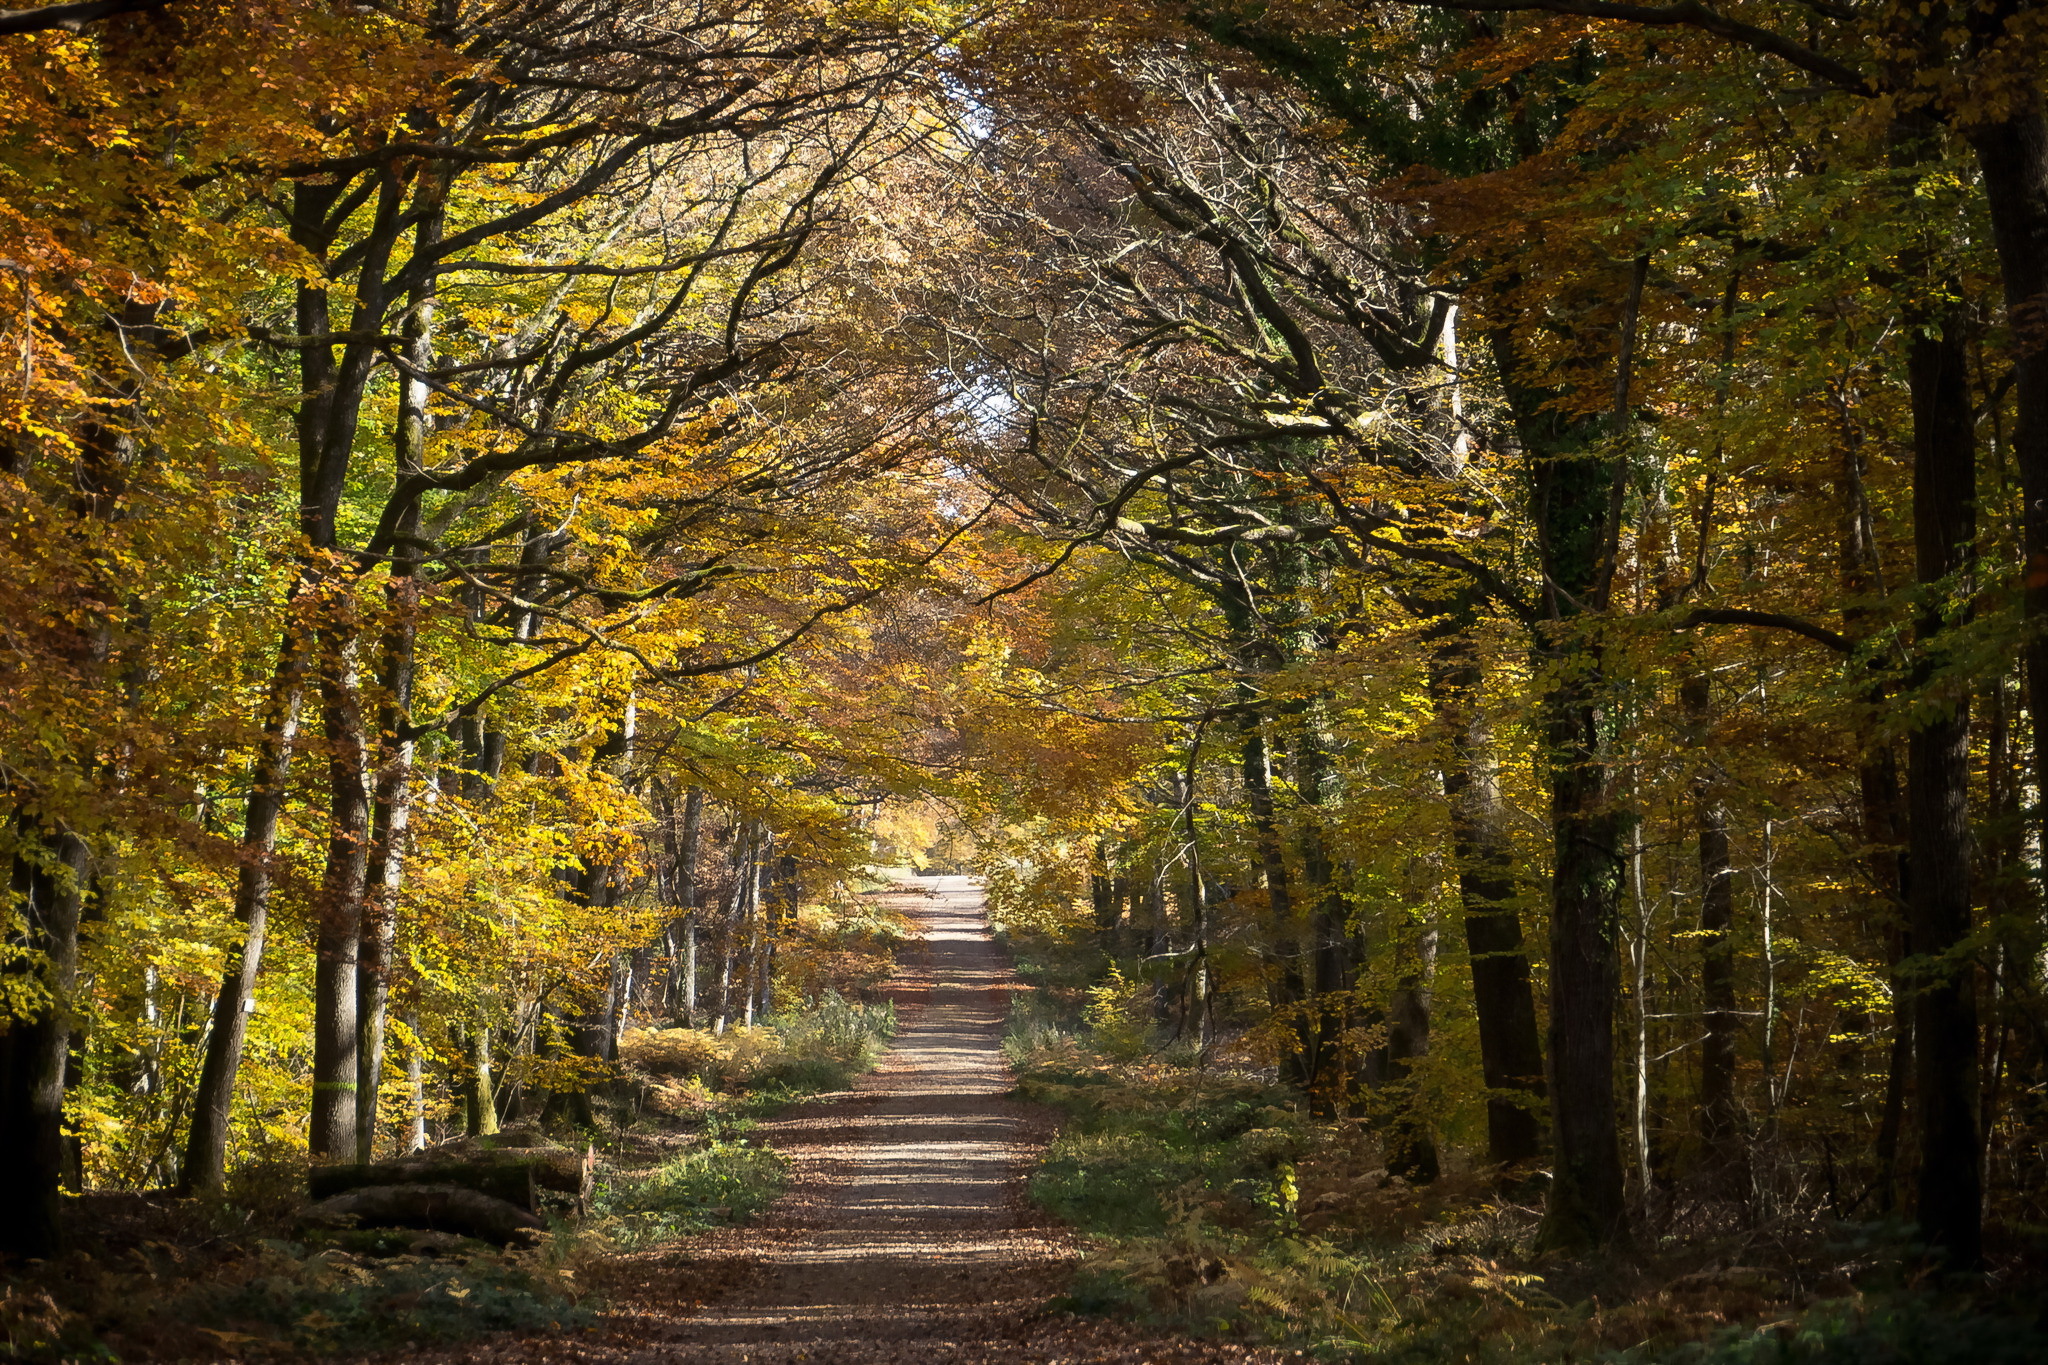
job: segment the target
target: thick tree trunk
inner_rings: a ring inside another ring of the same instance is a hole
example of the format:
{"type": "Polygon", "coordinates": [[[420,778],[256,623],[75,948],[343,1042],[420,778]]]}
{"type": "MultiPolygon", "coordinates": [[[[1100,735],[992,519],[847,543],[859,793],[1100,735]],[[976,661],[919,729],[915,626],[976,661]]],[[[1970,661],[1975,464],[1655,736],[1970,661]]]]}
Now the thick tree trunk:
{"type": "Polygon", "coordinates": [[[1543,1062],[1529,960],[1517,907],[1518,888],[1499,785],[1493,738],[1480,704],[1480,676],[1465,644],[1454,640],[1441,649],[1431,679],[1436,714],[1448,737],[1449,760],[1442,772],[1459,872],[1461,909],[1469,957],[1487,1101],[1489,1161],[1502,1164],[1532,1160],[1542,1153],[1543,1062]]]}
{"type": "MultiPolygon", "coordinates": [[[[373,1159],[391,968],[411,806],[410,790],[415,744],[409,729],[416,657],[419,552],[420,506],[416,496],[400,510],[386,593],[389,618],[384,635],[380,671],[381,701],[377,736],[373,858],[365,907],[359,978],[356,1149],[359,1162],[373,1159]]],[[[423,377],[401,376],[394,448],[394,476],[401,481],[422,472],[427,462],[431,391],[423,377]]],[[[433,367],[435,311],[434,276],[414,291],[403,324],[407,364],[421,375],[433,367]]],[[[421,197],[430,206],[415,231],[415,257],[429,254],[441,239],[442,217],[438,204],[446,186],[446,175],[422,177],[421,197]]]]}
{"type": "Polygon", "coordinates": [[[18,822],[18,837],[42,844],[41,856],[32,861],[17,855],[11,887],[15,910],[26,928],[19,945],[44,957],[36,983],[50,1000],[33,1018],[15,1019],[0,1035],[0,1172],[0,1252],[26,1257],[48,1257],[62,1246],[59,1213],[65,1153],[62,1119],[78,963],[79,925],[91,870],[89,849],[82,838],[68,832],[49,836],[25,820],[18,822]]]}
{"type": "Polygon", "coordinates": [[[371,840],[371,804],[366,766],[369,746],[361,711],[360,685],[354,668],[352,632],[323,631],[322,695],[325,738],[329,748],[330,830],[325,873],[316,899],[313,1067],[309,1149],[314,1158],[347,1159],[355,1151],[359,1041],[357,1014],[364,897],[371,840]]]}
{"type": "Polygon", "coordinates": [[[1281,1061],[1281,1074],[1289,1083],[1306,1088],[1313,1083],[1313,1028],[1305,1013],[1307,989],[1290,877],[1280,836],[1271,783],[1271,763],[1266,739],[1255,718],[1246,720],[1242,740],[1242,772],[1266,889],[1269,924],[1267,951],[1276,968],[1268,989],[1269,1001],[1275,1013],[1285,1017],[1296,1044],[1281,1061]]]}
{"type": "MultiPolygon", "coordinates": [[[[2015,418],[2009,446],[2020,477],[2024,511],[2022,515],[2024,656],[2028,706],[2037,734],[2048,730],[2048,115],[2036,89],[2016,87],[2012,97],[2019,103],[2011,117],[1971,130],[2000,266],[2012,351],[2015,418]]],[[[2033,745],[2034,790],[2048,795],[2048,744],[2033,745]]],[[[2042,847],[2048,848],[2048,796],[2038,803],[2036,833],[2042,847]]]]}
{"type": "MultiPolygon", "coordinates": [[[[1624,1177],[1615,1099],[1615,1018],[1619,988],[1619,909],[1626,881],[1623,847],[1628,826],[1613,780],[1614,722],[1608,711],[1600,646],[1584,636],[1586,618],[1606,607],[1621,469],[1599,450],[1599,434],[1542,409],[1539,396],[1511,388],[1536,490],[1548,617],[1538,651],[1539,668],[1552,679],[1539,702],[1553,846],[1548,1051],[1554,1155],[1551,1190],[1538,1240],[1545,1249],[1592,1249],[1628,1241],[1624,1177]]],[[[1504,370],[1517,371],[1510,354],[1504,370]]]]}
{"type": "Polygon", "coordinates": [[[1962,318],[1950,316],[1910,330],[1908,361],[1915,419],[1914,508],[1917,575],[1923,595],[1918,617],[1915,721],[1908,735],[1907,776],[1910,881],[1907,897],[1917,972],[1914,1013],[1921,1163],[1917,1213],[1921,1234],[1959,1267],[1974,1267],[1981,1259],[1981,1148],[1978,1126],[1978,1051],[1974,963],[1962,953],[1971,930],[1972,855],[1969,810],[1969,703],[1967,694],[1941,687],[1936,680],[1949,606],[1967,599],[1975,529],[1975,447],[1962,318]]]}
{"type": "Polygon", "coordinates": [[[1601,707],[1570,685],[1549,697],[1546,737],[1553,766],[1551,812],[1555,851],[1551,936],[1551,1012],[1549,1042],[1555,1157],[1552,1188],[1539,1241],[1553,1249],[1598,1247],[1626,1238],[1624,1178],[1615,1108],[1615,1015],[1619,984],[1617,938],[1625,865],[1621,850],[1625,828],[1604,758],[1610,739],[1601,707]]]}
{"type": "Polygon", "coordinates": [[[234,909],[240,937],[230,956],[213,1009],[186,1147],[181,1186],[188,1192],[218,1192],[224,1178],[233,1097],[257,980],[267,940],[267,915],[273,882],[272,865],[304,687],[304,643],[296,631],[288,631],[280,646],[278,663],[271,683],[245,815],[234,909]]]}
{"type": "Polygon", "coordinates": [[[1608,608],[1616,564],[1628,469],[1609,444],[1628,435],[1637,312],[1650,261],[1636,260],[1622,306],[1610,418],[1567,415],[1525,379],[1531,370],[1506,327],[1488,333],[1528,463],[1535,505],[1543,588],[1536,654],[1539,671],[1550,678],[1538,705],[1553,845],[1550,939],[1551,973],[1548,1053],[1553,1141],[1552,1186],[1537,1243],[1545,1249],[1584,1251],[1629,1241],[1615,1092],[1614,1024],[1619,988],[1619,911],[1625,883],[1623,846],[1631,822],[1617,800],[1612,765],[1615,743],[1600,643],[1587,634],[1587,623],[1608,608]]]}

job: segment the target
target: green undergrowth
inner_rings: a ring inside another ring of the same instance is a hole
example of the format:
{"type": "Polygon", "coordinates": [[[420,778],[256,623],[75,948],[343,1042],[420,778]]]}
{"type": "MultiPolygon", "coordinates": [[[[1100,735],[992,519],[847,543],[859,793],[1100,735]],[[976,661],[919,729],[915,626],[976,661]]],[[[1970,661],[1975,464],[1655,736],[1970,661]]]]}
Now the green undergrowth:
{"type": "Polygon", "coordinates": [[[0,1283],[0,1359],[81,1362],[220,1358],[283,1359],[425,1348],[492,1332],[571,1328],[591,1318],[573,1270],[558,1245],[508,1250],[449,1235],[378,1229],[332,1233],[300,1240],[282,1236],[235,1241],[198,1235],[202,1227],[220,1227],[219,1211],[186,1201],[154,1210],[150,1238],[115,1255],[74,1253],[47,1267],[45,1274],[0,1283]]]}
{"type": "Polygon", "coordinates": [[[719,1032],[704,1028],[628,1029],[620,1043],[620,1068],[640,1111],[656,1121],[699,1122],[740,1111],[758,1116],[793,1101],[848,1087],[856,1076],[872,1068],[897,1029],[894,1001],[863,1003],[830,991],[760,1025],[736,1025],[719,1032]]]}
{"type": "Polygon", "coordinates": [[[591,1319],[608,1257],[755,1217],[784,1189],[787,1163],[754,1136],[759,1120],[792,1101],[843,1088],[876,1061],[896,1027],[893,1005],[857,1003],[830,992],[760,1026],[714,1034],[692,1030],[651,1030],[629,1035],[625,1086],[664,1090],[675,1102],[665,1107],[638,1095],[606,1095],[597,1112],[624,1120],[623,1126],[561,1137],[596,1141],[604,1155],[584,1218],[554,1222],[532,1247],[499,1248],[447,1234],[385,1228],[299,1232],[306,1169],[301,1161],[246,1162],[232,1173],[229,1197],[214,1202],[154,1195],[95,1197],[76,1202],[73,1252],[0,1279],[0,1361],[73,1362],[306,1358],[408,1352],[496,1332],[569,1330],[591,1319]]]}
{"type": "Polygon", "coordinates": [[[610,1172],[598,1181],[591,1198],[591,1221],[587,1231],[622,1249],[635,1249],[678,1237],[749,1221],[781,1194],[786,1182],[787,1159],[744,1135],[749,1124],[721,1124],[722,1133],[648,1169],[610,1172]]]}
{"type": "Polygon", "coordinates": [[[1356,1121],[1310,1119],[1290,1092],[1255,1074],[1133,1052],[1115,1010],[1097,1008],[1095,1024],[1061,1025],[1042,1002],[1018,1008],[1007,1044],[1022,1097],[1059,1108],[1066,1120],[1030,1183],[1035,1202],[1088,1236],[1088,1252],[1065,1300],[1068,1309],[1143,1320],[1201,1334],[1290,1347],[1327,1360],[1439,1365],[2011,1365],[2048,1360],[2048,1335],[1991,1292],[1935,1294],[1914,1277],[1912,1250],[1894,1233],[1862,1227],[1809,1230],[1797,1245],[1673,1239],[1625,1262],[1592,1265],[1538,1258],[1530,1251],[1537,1215],[1456,1166],[1426,1187],[1389,1177],[1370,1129],[1356,1121]]]}
{"type": "Polygon", "coordinates": [[[873,1067],[897,1029],[894,1002],[862,1003],[831,991],[761,1026],[729,1028],[721,1034],[699,1029],[635,1030],[622,1042],[621,1058],[659,1129],[681,1120],[691,1130],[683,1151],[638,1161],[616,1151],[600,1170],[584,1235],[630,1250],[717,1227],[746,1223],[780,1195],[786,1183],[786,1160],[750,1136],[758,1120],[791,1103],[849,1087],[856,1076],[873,1067]]]}

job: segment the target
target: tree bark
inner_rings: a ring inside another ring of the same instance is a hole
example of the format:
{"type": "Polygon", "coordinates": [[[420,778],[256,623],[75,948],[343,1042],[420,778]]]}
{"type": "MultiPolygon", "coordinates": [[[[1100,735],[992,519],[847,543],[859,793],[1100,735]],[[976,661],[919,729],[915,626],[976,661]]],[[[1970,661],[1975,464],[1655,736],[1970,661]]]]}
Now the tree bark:
{"type": "Polygon", "coordinates": [[[704,794],[701,787],[691,786],[685,797],[680,835],[672,860],[679,915],[671,924],[672,981],[669,993],[671,1011],[685,1027],[695,1027],[697,1020],[699,926],[697,868],[701,837],[704,794]]]}
{"type": "Polygon", "coordinates": [[[1542,1153],[1543,1062],[1529,961],[1517,907],[1518,889],[1500,790],[1492,734],[1480,705],[1480,673],[1465,642],[1454,637],[1439,648],[1431,679],[1436,714],[1448,737],[1448,759],[1442,771],[1458,867],[1462,917],[1471,970],[1487,1103],[1489,1160],[1501,1164],[1532,1160],[1542,1153]]]}
{"type": "Polygon", "coordinates": [[[465,1105],[465,1133],[470,1136],[488,1136],[499,1132],[491,1062],[491,1029],[480,1023],[464,1031],[461,1049],[464,1068],[462,1088],[465,1105]]]}
{"type": "Polygon", "coordinates": [[[22,836],[43,845],[43,856],[33,861],[17,855],[10,890],[26,930],[20,946],[45,957],[38,983],[50,1000],[33,1018],[16,1018],[0,1036],[0,1170],[8,1174],[0,1183],[0,1251],[23,1257],[49,1257],[63,1245],[59,1215],[65,1154],[62,1119],[78,963],[78,933],[92,863],[86,841],[69,831],[50,836],[25,819],[16,822],[22,836]]]}
{"type": "MultiPolygon", "coordinates": [[[[2009,117],[1971,130],[1968,137],[1976,153],[1999,262],[2011,342],[2014,416],[2010,447],[2020,478],[2022,497],[2022,569],[2023,657],[2029,709],[2037,735],[2048,728],[2048,114],[2036,89],[2030,85],[2018,87],[2011,97],[2019,104],[2009,117]]],[[[2048,795],[2048,745],[2037,741],[2033,747],[2034,790],[2048,795]]],[[[2048,849],[2048,796],[2043,796],[2036,811],[2036,833],[2042,847],[2048,849]]]]}
{"type": "Polygon", "coordinates": [[[1915,419],[1914,501],[1916,569],[1922,595],[1916,626],[1915,721],[1908,735],[1907,780],[1910,880],[1907,898],[1916,965],[1914,1027],[1921,1144],[1917,1216],[1922,1235],[1960,1269],[1981,1261],[1981,1147],[1978,1128],[1977,1031],[1974,964],[1964,953],[1971,929],[1972,856],[1969,811],[1969,702],[1967,694],[1945,695],[1935,677],[1952,604],[1966,601],[1975,530],[1975,447],[1962,319],[1951,315],[1911,329],[1908,362],[1915,419]]]}
{"type": "Polygon", "coordinates": [[[267,915],[273,882],[272,864],[305,683],[304,643],[297,630],[288,630],[280,645],[278,663],[271,682],[244,823],[234,909],[241,937],[231,953],[213,1009],[185,1152],[181,1188],[187,1192],[218,1192],[224,1179],[233,1098],[257,979],[267,941],[267,915]]]}
{"type": "Polygon", "coordinates": [[[1619,988],[1618,911],[1624,884],[1623,819],[1617,810],[1607,762],[1609,720],[1582,683],[1561,688],[1549,697],[1545,733],[1551,764],[1551,814],[1555,851],[1551,938],[1551,1012],[1549,1042],[1555,1157],[1552,1188],[1538,1242],[1547,1249],[1596,1248],[1626,1239],[1623,1169],[1615,1110],[1615,1014],[1619,988]]]}
{"type": "Polygon", "coordinates": [[[316,1224],[331,1222],[343,1226],[403,1226],[445,1230],[506,1244],[526,1234],[541,1232],[545,1226],[541,1218],[512,1203],[457,1185],[410,1184],[365,1187],[323,1201],[306,1211],[305,1221],[316,1224]]]}
{"type": "Polygon", "coordinates": [[[1734,888],[1727,810],[1718,773],[1706,755],[1711,729],[1710,676],[1697,670],[1683,680],[1678,691],[1692,747],[1699,757],[1691,791],[1701,892],[1698,919],[1701,997],[1705,1033],[1701,1043],[1698,1106],[1704,1163],[1709,1181],[1726,1193],[1747,1188],[1740,1176],[1744,1161],[1744,1132],[1735,1086],[1738,1041],[1741,1029],[1732,934],[1734,922],[1734,888]]]}
{"type": "Polygon", "coordinates": [[[1291,1084],[1307,1088],[1313,1082],[1313,1035],[1304,1010],[1307,992],[1290,878],[1280,837],[1271,783],[1271,765],[1267,742],[1256,718],[1245,721],[1242,739],[1242,771],[1267,893],[1269,954],[1276,969],[1267,993],[1275,1014],[1283,1018],[1294,1043],[1280,1062],[1281,1075],[1291,1084]]]}
{"type": "Polygon", "coordinates": [[[316,899],[313,1068],[309,1150],[315,1158],[344,1159],[355,1151],[359,1044],[357,1013],[364,896],[371,839],[371,806],[366,766],[369,748],[353,654],[353,631],[323,630],[321,682],[325,738],[329,749],[329,800],[331,824],[324,877],[316,899]]]}
{"type": "Polygon", "coordinates": [[[356,1119],[356,1152],[358,1161],[372,1161],[385,1050],[386,1025],[397,927],[397,899],[401,886],[411,803],[410,778],[414,745],[406,739],[397,745],[380,777],[373,827],[374,869],[366,894],[358,977],[358,1095],[356,1119]]]}
{"type": "MultiPolygon", "coordinates": [[[[1525,368],[1507,332],[1490,333],[1528,460],[1535,494],[1546,622],[1539,627],[1536,655],[1539,672],[1549,678],[1538,703],[1553,844],[1548,1050],[1554,1155],[1551,1190],[1537,1244],[1548,1250],[1588,1250],[1627,1242],[1625,1184],[1615,1101],[1614,1025],[1619,988],[1618,915],[1625,884],[1624,838],[1629,823],[1619,806],[1612,773],[1613,731],[1600,645],[1586,635],[1586,620],[1606,608],[1624,467],[1601,447],[1609,434],[1597,420],[1567,418],[1548,404],[1548,395],[1517,382],[1525,368]]],[[[1620,348],[1617,411],[1624,411],[1633,337],[1625,334],[1620,348]]]]}
{"type": "MultiPolygon", "coordinates": [[[[372,863],[365,906],[359,977],[356,1152],[359,1162],[373,1159],[391,970],[410,811],[415,741],[409,730],[416,663],[420,551],[414,541],[420,529],[420,504],[416,495],[401,508],[386,590],[387,621],[382,648],[372,863]]],[[[394,450],[394,477],[401,483],[426,467],[431,392],[425,379],[401,375],[394,450]]],[[[403,325],[407,363],[422,375],[434,366],[435,277],[431,275],[413,292],[403,325]]],[[[422,175],[419,196],[425,213],[415,230],[414,258],[427,257],[441,239],[445,172],[422,175]]]]}

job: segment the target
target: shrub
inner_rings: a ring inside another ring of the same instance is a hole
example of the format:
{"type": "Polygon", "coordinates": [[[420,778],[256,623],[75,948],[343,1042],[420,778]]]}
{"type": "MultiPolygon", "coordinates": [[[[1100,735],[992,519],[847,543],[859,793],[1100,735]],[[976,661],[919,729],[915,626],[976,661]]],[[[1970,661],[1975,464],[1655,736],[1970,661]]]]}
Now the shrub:
{"type": "Polygon", "coordinates": [[[1120,968],[1112,963],[1106,978],[1088,989],[1088,1003],[1085,1014],[1095,1049],[1105,1057],[1115,1060],[1135,1060],[1149,1050],[1151,1031],[1149,1013],[1148,989],[1144,983],[1126,978],[1120,968]]]}
{"type": "Polygon", "coordinates": [[[670,1115],[701,1116],[717,1105],[717,1093],[767,1095],[783,1098],[844,1088],[857,1073],[870,1067],[897,1027],[893,1002],[861,1005],[831,991],[759,1026],[734,1026],[719,1035],[703,1029],[633,1029],[623,1034],[619,1056],[628,1077],[640,1083],[649,1106],[670,1115]]]}
{"type": "Polygon", "coordinates": [[[598,1182],[592,1196],[593,1229],[613,1241],[634,1248],[714,1227],[745,1223],[779,1196],[786,1182],[787,1160],[770,1149],[753,1145],[743,1138],[711,1140],[645,1173],[607,1172],[598,1182]]]}

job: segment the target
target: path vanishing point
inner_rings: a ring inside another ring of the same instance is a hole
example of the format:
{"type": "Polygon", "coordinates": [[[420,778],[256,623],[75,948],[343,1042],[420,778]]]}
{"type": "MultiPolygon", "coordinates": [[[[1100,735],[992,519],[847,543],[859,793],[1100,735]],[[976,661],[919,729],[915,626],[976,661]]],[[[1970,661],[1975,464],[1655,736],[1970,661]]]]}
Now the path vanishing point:
{"type": "Polygon", "coordinates": [[[1197,1365],[1277,1359],[1277,1354],[1048,1311],[1080,1256],[1074,1236],[1048,1224],[1024,1198],[1028,1171],[1055,1131],[1054,1115],[1009,1097],[1013,1080],[1000,1050],[1014,978],[1006,954],[990,939],[980,888],[966,877],[923,877],[895,901],[923,935],[903,950],[891,986],[901,1030],[879,1065],[850,1092],[820,1097],[761,1125],[761,1136],[792,1161],[788,1192],[754,1224],[695,1238],[632,1258],[608,1277],[612,1305],[597,1325],[574,1333],[487,1341],[435,1358],[459,1361],[602,1362],[606,1365],[879,1365],[883,1362],[1079,1365],[1197,1365]]]}

